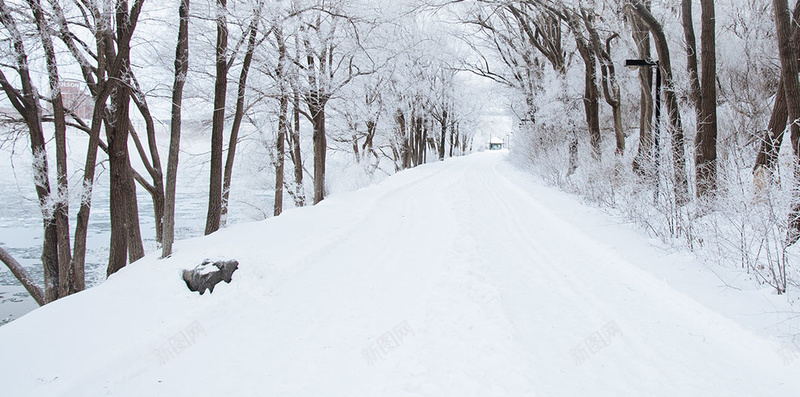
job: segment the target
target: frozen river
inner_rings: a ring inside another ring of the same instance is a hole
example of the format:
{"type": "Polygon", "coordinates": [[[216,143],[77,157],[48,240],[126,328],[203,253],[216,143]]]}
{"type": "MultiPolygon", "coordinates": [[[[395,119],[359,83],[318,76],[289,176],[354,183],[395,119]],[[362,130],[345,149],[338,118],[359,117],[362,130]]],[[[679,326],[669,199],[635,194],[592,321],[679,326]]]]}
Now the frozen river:
{"type": "MultiPolygon", "coordinates": [[[[0,245],[16,258],[41,285],[43,272],[40,259],[43,239],[42,222],[31,173],[29,149],[21,138],[14,147],[7,145],[0,149],[0,188],[5,198],[0,204],[0,245]]],[[[201,137],[183,141],[178,183],[178,204],[176,208],[176,239],[184,239],[203,235],[207,205],[208,166],[206,162],[207,141],[201,137]]],[[[229,223],[257,220],[266,216],[265,208],[272,208],[272,191],[267,188],[271,173],[269,162],[255,165],[246,155],[243,159],[235,168],[231,200],[229,223]]],[[[108,201],[109,192],[107,162],[101,162],[98,167],[87,239],[86,282],[89,287],[105,280],[110,232],[108,201]]],[[[17,318],[36,308],[36,304],[5,265],[0,264],[0,325],[17,318]]],[[[152,200],[145,190],[137,185],[137,192],[142,236],[146,252],[153,252],[159,248],[156,242],[152,200]]],[[[70,136],[71,162],[69,166],[71,182],[71,238],[74,233],[75,217],[79,207],[75,187],[82,177],[80,160],[86,143],[83,136],[70,136]]],[[[50,158],[50,166],[55,167],[55,158],[50,158]]],[[[135,156],[135,148],[130,151],[135,156]]]]}

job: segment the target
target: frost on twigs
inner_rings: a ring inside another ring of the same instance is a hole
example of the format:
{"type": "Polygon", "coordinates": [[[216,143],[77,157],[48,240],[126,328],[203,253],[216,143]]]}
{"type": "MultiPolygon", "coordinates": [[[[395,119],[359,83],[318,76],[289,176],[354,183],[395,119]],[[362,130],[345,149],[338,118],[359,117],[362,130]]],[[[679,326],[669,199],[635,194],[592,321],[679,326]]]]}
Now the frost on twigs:
{"type": "Polygon", "coordinates": [[[206,289],[213,293],[215,285],[222,281],[229,283],[232,281],[232,275],[234,271],[238,269],[238,261],[234,260],[212,262],[207,259],[202,263],[191,270],[183,270],[183,278],[189,290],[199,292],[200,295],[203,295],[206,289]]]}

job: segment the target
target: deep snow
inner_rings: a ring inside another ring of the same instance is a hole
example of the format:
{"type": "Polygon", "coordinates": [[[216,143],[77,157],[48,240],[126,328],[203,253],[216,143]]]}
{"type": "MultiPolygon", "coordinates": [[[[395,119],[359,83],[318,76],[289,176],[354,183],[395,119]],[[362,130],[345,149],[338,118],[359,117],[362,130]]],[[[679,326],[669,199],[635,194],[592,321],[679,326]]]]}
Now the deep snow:
{"type": "Polygon", "coordinates": [[[684,255],[663,250],[623,225],[613,224],[607,216],[539,183],[507,161],[507,152],[487,152],[403,171],[376,186],[333,196],[314,207],[290,210],[275,219],[233,226],[207,237],[178,242],[175,255],[165,261],[152,254],[89,290],[40,308],[0,329],[0,391],[7,396],[117,396],[410,395],[670,396],[789,396],[800,395],[800,360],[787,360],[785,335],[794,328],[775,321],[776,314],[791,309],[784,297],[771,295],[768,289],[743,292],[721,289],[709,271],[684,255]],[[231,284],[221,284],[209,296],[188,292],[180,276],[181,269],[192,268],[207,258],[237,259],[240,264],[231,284]]]}

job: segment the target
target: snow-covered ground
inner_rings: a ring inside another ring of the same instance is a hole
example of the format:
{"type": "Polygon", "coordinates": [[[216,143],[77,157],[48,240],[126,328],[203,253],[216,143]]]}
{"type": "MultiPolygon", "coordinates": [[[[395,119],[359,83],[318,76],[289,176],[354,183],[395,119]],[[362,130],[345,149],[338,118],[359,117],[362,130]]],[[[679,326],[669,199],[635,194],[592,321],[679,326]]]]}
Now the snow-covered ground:
{"type": "Polygon", "coordinates": [[[710,270],[685,255],[666,250],[602,213],[540,183],[508,162],[506,152],[486,152],[403,171],[376,186],[332,196],[315,207],[290,210],[266,221],[236,225],[207,237],[178,242],[174,256],[162,261],[153,254],[125,268],[100,285],[40,308],[0,329],[0,391],[7,396],[210,396],[215,395],[474,396],[791,396],[800,394],[800,359],[791,359],[789,334],[797,331],[787,298],[773,295],[769,289],[741,291],[723,287],[724,272],[710,270]],[[206,259],[236,259],[241,263],[230,284],[220,284],[210,296],[188,292],[180,276],[181,269],[192,268],[206,259]]]}

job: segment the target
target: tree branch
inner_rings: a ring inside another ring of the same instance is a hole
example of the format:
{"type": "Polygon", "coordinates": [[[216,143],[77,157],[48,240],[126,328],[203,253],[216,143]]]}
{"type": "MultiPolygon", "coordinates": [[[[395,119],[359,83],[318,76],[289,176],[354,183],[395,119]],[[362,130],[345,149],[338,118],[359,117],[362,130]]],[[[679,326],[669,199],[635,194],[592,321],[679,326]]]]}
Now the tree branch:
{"type": "Polygon", "coordinates": [[[0,246],[0,261],[6,264],[12,273],[23,286],[40,307],[45,304],[44,294],[42,288],[38,286],[30,276],[22,265],[17,261],[6,251],[0,246]]]}

